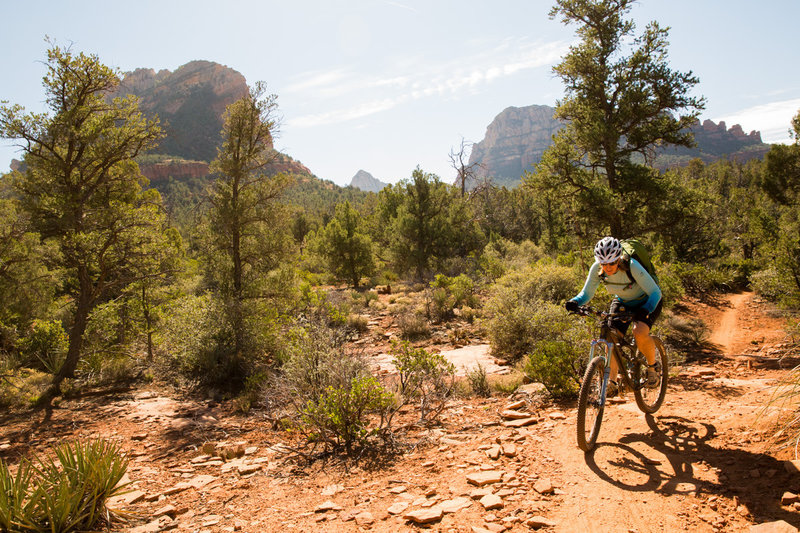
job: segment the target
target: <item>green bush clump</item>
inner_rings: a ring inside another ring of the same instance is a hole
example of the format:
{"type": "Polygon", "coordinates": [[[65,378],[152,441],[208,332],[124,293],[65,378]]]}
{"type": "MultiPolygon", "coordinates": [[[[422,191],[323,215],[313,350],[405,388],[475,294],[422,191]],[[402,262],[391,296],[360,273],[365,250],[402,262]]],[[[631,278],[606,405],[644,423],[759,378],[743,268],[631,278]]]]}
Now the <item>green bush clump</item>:
{"type": "Polygon", "coordinates": [[[782,272],[774,266],[770,267],[755,273],[751,275],[751,283],[754,290],[763,297],[786,308],[793,309],[800,308],[800,291],[795,281],[789,276],[782,272]]]}
{"type": "Polygon", "coordinates": [[[99,526],[108,524],[112,515],[106,508],[106,500],[126,489],[120,483],[127,469],[128,462],[117,445],[101,439],[83,443],[73,442],[63,443],[55,449],[55,457],[34,461],[22,460],[15,475],[12,475],[6,463],[0,459],[0,531],[21,531],[57,533],[96,530],[99,526]]]}
{"type": "Polygon", "coordinates": [[[536,382],[542,383],[549,393],[555,398],[566,398],[573,397],[578,391],[580,377],[575,364],[581,357],[586,349],[586,345],[578,346],[562,340],[558,341],[545,340],[537,344],[531,353],[525,359],[523,370],[528,377],[536,382]]]}
{"type": "Polygon", "coordinates": [[[467,370],[466,374],[468,382],[469,382],[471,391],[474,395],[481,397],[490,397],[492,392],[488,381],[486,369],[483,365],[477,364],[474,368],[467,370]]]}
{"type": "Polygon", "coordinates": [[[394,404],[394,397],[372,376],[360,376],[352,379],[346,386],[329,386],[316,398],[309,401],[301,412],[303,422],[312,429],[311,440],[322,442],[330,446],[333,451],[343,449],[349,455],[366,445],[369,438],[380,433],[385,427],[384,423],[388,420],[389,410],[394,404]],[[377,424],[370,426],[368,418],[370,414],[375,414],[381,419],[377,424]]]}
{"type": "Polygon", "coordinates": [[[25,365],[35,369],[44,371],[53,375],[59,371],[64,362],[68,346],[68,337],[62,326],[60,321],[54,320],[49,321],[37,320],[33,322],[31,332],[19,342],[20,351],[25,365]]]}
{"type": "Polygon", "coordinates": [[[478,306],[478,302],[473,281],[464,273],[452,278],[439,273],[430,284],[430,292],[428,298],[428,314],[434,322],[441,322],[452,317],[456,308],[468,307],[473,308],[478,306]]]}
{"type": "Polygon", "coordinates": [[[673,264],[673,271],[676,277],[681,280],[682,285],[686,293],[697,296],[708,293],[712,291],[729,291],[733,289],[736,284],[733,273],[727,268],[722,268],[707,264],[692,264],[679,262],[673,264]]]}
{"type": "Polygon", "coordinates": [[[453,391],[455,384],[455,366],[440,354],[431,353],[422,348],[415,348],[408,342],[399,343],[394,341],[390,353],[394,356],[393,363],[399,374],[399,394],[404,401],[419,401],[420,421],[429,421],[435,419],[441,413],[453,391]]]}
{"type": "Polygon", "coordinates": [[[387,440],[391,435],[391,422],[395,409],[395,399],[371,374],[367,361],[356,353],[344,349],[346,332],[329,326],[321,320],[296,325],[288,334],[292,338],[286,349],[288,358],[278,373],[272,377],[270,387],[265,387],[266,405],[274,407],[281,411],[288,407],[291,426],[304,433],[308,445],[322,445],[327,452],[345,451],[349,455],[365,448],[373,436],[380,436],[387,440]]]}

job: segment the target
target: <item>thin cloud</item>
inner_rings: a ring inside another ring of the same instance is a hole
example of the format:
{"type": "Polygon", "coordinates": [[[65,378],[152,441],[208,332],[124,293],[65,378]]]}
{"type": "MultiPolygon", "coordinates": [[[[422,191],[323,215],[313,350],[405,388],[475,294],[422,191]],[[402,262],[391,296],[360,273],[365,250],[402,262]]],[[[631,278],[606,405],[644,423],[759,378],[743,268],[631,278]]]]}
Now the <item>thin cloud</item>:
{"type": "Polygon", "coordinates": [[[744,130],[760,130],[763,142],[772,143],[786,143],[790,142],[789,130],[791,126],[791,121],[800,108],[800,98],[764,104],[748,108],[713,120],[718,121],[723,119],[728,127],[735,124],[740,124],[744,130]]]}
{"type": "Polygon", "coordinates": [[[309,114],[288,121],[289,126],[300,128],[304,128],[337,123],[363,118],[370,115],[390,110],[403,102],[404,98],[395,99],[389,98],[383,100],[364,103],[353,107],[334,111],[316,114],[309,114]]]}
{"type": "Polygon", "coordinates": [[[385,0],[384,3],[388,5],[404,9],[416,13],[420,13],[420,11],[415,8],[412,7],[401,3],[388,0],[385,0]]]}
{"type": "Polygon", "coordinates": [[[309,127],[351,120],[388,110],[408,101],[431,97],[454,97],[463,92],[474,92],[487,85],[506,77],[516,75],[524,71],[548,66],[558,61],[569,47],[566,42],[531,43],[524,39],[513,41],[507,39],[492,48],[475,54],[436,64],[419,61],[392,61],[393,72],[370,75],[341,68],[323,72],[311,72],[300,76],[298,81],[286,87],[286,91],[296,93],[297,97],[303,98],[307,106],[317,103],[320,107],[331,107],[324,100],[335,99],[339,101],[354,98],[359,100],[359,104],[347,105],[338,110],[307,114],[288,121],[293,127],[309,127]],[[396,73],[400,63],[407,65],[404,72],[396,73]]]}

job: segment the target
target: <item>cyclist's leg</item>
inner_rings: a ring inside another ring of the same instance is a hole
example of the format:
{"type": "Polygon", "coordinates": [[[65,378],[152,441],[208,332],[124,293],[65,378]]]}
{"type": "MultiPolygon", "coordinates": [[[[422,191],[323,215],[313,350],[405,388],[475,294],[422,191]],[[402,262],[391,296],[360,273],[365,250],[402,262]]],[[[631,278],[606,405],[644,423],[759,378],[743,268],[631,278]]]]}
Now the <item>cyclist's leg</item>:
{"type": "MultiPolygon", "coordinates": [[[[620,384],[620,379],[618,375],[619,367],[616,357],[612,357],[609,365],[610,379],[619,385],[620,384]]],[[[616,318],[612,318],[608,320],[610,326],[620,331],[624,335],[625,335],[629,326],[629,322],[625,322],[616,318]]],[[[623,304],[618,298],[614,298],[611,303],[609,309],[609,314],[614,314],[622,311],[623,304]]]]}
{"type": "Polygon", "coordinates": [[[639,350],[645,357],[649,365],[655,365],[655,344],[650,333],[651,327],[660,314],[662,307],[662,302],[659,302],[656,308],[646,319],[634,321],[633,330],[633,334],[636,341],[636,345],[639,350]]]}

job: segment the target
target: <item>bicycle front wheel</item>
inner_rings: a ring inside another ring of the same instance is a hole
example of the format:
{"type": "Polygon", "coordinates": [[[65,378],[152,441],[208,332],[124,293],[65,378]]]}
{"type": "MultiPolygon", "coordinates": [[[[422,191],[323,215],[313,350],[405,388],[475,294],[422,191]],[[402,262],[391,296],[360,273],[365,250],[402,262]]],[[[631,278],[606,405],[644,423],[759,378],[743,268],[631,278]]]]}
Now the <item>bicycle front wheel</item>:
{"type": "Polygon", "coordinates": [[[604,359],[598,356],[591,360],[586,369],[582,382],[579,394],[579,400],[577,418],[577,442],[580,449],[587,452],[593,449],[597,440],[602,420],[603,409],[601,393],[604,374],[604,359]]]}
{"type": "Polygon", "coordinates": [[[649,414],[656,412],[662,404],[666,394],[668,373],[668,362],[665,347],[660,339],[653,337],[655,344],[655,368],[656,380],[648,381],[647,362],[641,352],[637,353],[635,369],[634,397],[640,410],[649,414]]]}

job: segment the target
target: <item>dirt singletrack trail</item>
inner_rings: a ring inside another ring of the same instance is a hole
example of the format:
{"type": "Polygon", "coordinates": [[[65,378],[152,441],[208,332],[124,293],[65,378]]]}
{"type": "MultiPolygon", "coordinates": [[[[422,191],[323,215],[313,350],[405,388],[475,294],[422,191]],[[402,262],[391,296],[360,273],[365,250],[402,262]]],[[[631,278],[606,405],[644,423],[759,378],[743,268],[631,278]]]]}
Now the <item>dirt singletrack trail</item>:
{"type": "Polygon", "coordinates": [[[575,410],[544,444],[543,453],[559,465],[556,474],[563,493],[555,518],[557,531],[635,532],[708,531],[748,531],[752,524],[781,520],[800,527],[800,519],[795,508],[780,505],[782,493],[798,489],[798,476],[787,472],[782,461],[768,453],[766,442],[775,429],[758,416],[771,397],[780,376],[773,372],[753,372],[732,357],[756,337],[772,336],[779,341],[781,332],[742,329],[742,323],[761,323],[751,304],[753,293],[727,295],[718,309],[706,309],[707,323],[714,324],[709,340],[720,352],[698,364],[687,364],[672,376],[664,405],[652,416],[642,414],[636,406],[632,393],[606,407],[597,447],[593,452],[583,455],[575,445],[575,410]]]}
{"type": "Polygon", "coordinates": [[[719,324],[711,334],[709,340],[710,343],[718,345],[721,349],[723,355],[733,355],[731,349],[737,336],[741,333],[737,327],[739,318],[742,313],[744,305],[753,294],[744,292],[730,295],[727,302],[729,306],[722,315],[719,324]]]}

